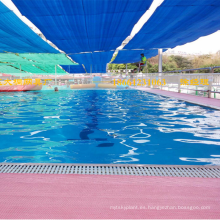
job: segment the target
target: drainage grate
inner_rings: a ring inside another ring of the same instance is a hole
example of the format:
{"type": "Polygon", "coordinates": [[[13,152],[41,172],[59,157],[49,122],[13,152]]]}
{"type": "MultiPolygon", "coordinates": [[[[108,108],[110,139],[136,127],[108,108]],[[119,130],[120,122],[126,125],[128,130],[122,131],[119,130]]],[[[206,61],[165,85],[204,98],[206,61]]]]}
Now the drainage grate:
{"type": "Polygon", "coordinates": [[[86,174],[109,175],[126,175],[149,176],[160,176],[183,177],[190,177],[213,178],[220,178],[220,167],[204,166],[166,166],[154,165],[156,166],[150,165],[93,165],[89,164],[85,165],[73,164],[63,164],[65,165],[57,164],[20,164],[2,163],[0,166],[0,173],[20,173],[55,174],[86,174]]]}

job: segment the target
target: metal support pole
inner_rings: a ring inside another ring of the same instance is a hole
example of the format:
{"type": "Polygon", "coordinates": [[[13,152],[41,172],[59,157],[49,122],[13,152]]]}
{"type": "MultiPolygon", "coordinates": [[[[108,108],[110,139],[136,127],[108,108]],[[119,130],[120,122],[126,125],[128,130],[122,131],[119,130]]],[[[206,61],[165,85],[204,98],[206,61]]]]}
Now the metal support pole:
{"type": "Polygon", "coordinates": [[[55,87],[57,84],[57,66],[55,64],[55,87]]]}
{"type": "Polygon", "coordinates": [[[127,74],[127,63],[126,65],[126,76],[127,74]]]}
{"type": "Polygon", "coordinates": [[[161,73],[162,73],[162,56],[163,50],[162,49],[158,49],[158,72],[161,73]]]}
{"type": "Polygon", "coordinates": [[[162,91],[162,81],[163,73],[159,73],[160,82],[161,82],[160,88],[162,91]]]}
{"type": "Polygon", "coordinates": [[[91,78],[90,82],[92,83],[92,65],[90,65],[90,78],[91,78]]]}
{"type": "Polygon", "coordinates": [[[208,77],[209,81],[207,82],[209,83],[208,88],[208,98],[211,98],[212,85],[213,79],[213,73],[214,69],[212,68],[210,68],[210,75],[212,75],[208,77]]]}
{"type": "Polygon", "coordinates": [[[181,73],[179,73],[178,82],[178,93],[181,93],[180,87],[181,85],[180,81],[181,79],[181,73]]]}
{"type": "Polygon", "coordinates": [[[158,49],[158,69],[159,75],[158,75],[161,82],[161,84],[160,88],[162,91],[162,54],[163,50],[162,49],[158,49]]]}
{"type": "Polygon", "coordinates": [[[21,63],[20,66],[20,80],[22,78],[21,75],[21,63]]]}
{"type": "Polygon", "coordinates": [[[142,73],[142,84],[143,82],[143,71],[142,73]]]}

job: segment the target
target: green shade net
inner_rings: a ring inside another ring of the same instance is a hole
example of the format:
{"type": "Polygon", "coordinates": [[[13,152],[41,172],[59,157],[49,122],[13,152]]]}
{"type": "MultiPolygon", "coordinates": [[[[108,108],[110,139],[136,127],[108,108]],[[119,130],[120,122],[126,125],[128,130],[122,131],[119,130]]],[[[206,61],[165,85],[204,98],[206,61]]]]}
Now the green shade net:
{"type": "Polygon", "coordinates": [[[44,53],[37,54],[33,53],[31,54],[25,53],[21,53],[23,54],[19,54],[21,58],[22,57],[25,61],[25,59],[29,61],[33,61],[37,63],[45,64],[47,63],[51,65],[77,65],[77,64],[73,62],[64,54],[42,54],[44,53]]]}
{"type": "MultiPolygon", "coordinates": [[[[48,73],[51,74],[55,74],[55,66],[51,65],[37,65],[38,68],[42,69],[47,72],[46,75],[48,75],[48,73]]],[[[62,75],[69,74],[59,66],[57,66],[56,71],[57,75],[62,75]]]]}
{"type": "Polygon", "coordinates": [[[11,53],[0,53],[0,63],[6,63],[23,65],[26,64],[41,64],[58,65],[78,65],[70,60],[65,54],[46,54],[24,53],[17,54],[11,53]]]}
{"type": "Polygon", "coordinates": [[[34,74],[43,75],[54,75],[55,73],[55,65],[56,67],[56,71],[57,75],[65,75],[68,73],[58,65],[78,65],[70,60],[65,54],[45,54],[23,53],[19,54],[9,53],[0,53],[0,73],[10,74],[15,76],[19,75],[20,77],[20,67],[21,69],[22,77],[28,75],[29,77],[30,73],[34,74]]]}
{"type": "MultiPolygon", "coordinates": [[[[21,65],[21,68],[23,71],[35,74],[44,75],[51,75],[49,74],[54,75],[55,73],[55,66],[53,65],[44,65],[40,64],[38,65],[34,64],[36,65],[21,65]]],[[[57,65],[56,70],[57,75],[63,75],[67,74],[67,72],[63,70],[60,66],[57,65]]],[[[13,65],[15,64],[11,65],[18,68],[20,68],[20,65],[13,65]]]]}
{"type": "MultiPolygon", "coordinates": [[[[16,76],[20,76],[20,69],[15,68],[11,66],[4,65],[0,65],[0,73],[3,73],[12,75],[16,76]]],[[[30,74],[23,71],[21,71],[22,78],[24,76],[30,76],[30,74]]]]}
{"type": "MultiPolygon", "coordinates": [[[[55,73],[55,66],[51,65],[40,65],[36,66],[30,65],[21,65],[21,75],[22,77],[26,76],[30,76],[30,73],[34,74],[43,75],[54,75],[55,73]]],[[[20,76],[20,65],[12,64],[14,65],[0,65],[0,73],[11,74],[11,75],[20,76]]],[[[64,75],[69,74],[63,70],[59,65],[56,69],[57,75],[64,75]]]]}
{"type": "MultiPolygon", "coordinates": [[[[21,65],[21,69],[26,72],[30,73],[39,74],[47,73],[47,72],[41,69],[36,67],[37,66],[31,65],[21,65]]],[[[17,68],[20,69],[20,65],[16,64],[13,64],[12,66],[17,68]]],[[[1,66],[0,68],[1,70],[1,66]]]]}
{"type": "Polygon", "coordinates": [[[12,63],[17,64],[15,63],[20,64],[24,64],[30,61],[26,60],[19,56],[15,54],[11,53],[0,53],[0,62],[8,63],[12,63]]]}
{"type": "Polygon", "coordinates": [[[51,65],[78,65],[70,60],[65,54],[35,54],[21,53],[23,54],[19,54],[19,56],[27,60],[34,61],[38,63],[47,63],[51,65]]]}

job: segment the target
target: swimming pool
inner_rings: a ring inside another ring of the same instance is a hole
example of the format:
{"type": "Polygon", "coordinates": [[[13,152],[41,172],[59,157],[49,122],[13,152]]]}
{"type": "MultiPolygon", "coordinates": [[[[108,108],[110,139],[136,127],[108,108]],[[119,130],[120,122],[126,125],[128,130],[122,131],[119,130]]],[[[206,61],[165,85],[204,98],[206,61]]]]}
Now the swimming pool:
{"type": "Polygon", "coordinates": [[[220,165],[220,111],[191,104],[176,99],[168,98],[140,91],[132,90],[73,90],[69,91],[60,91],[56,93],[52,91],[11,93],[0,93],[1,104],[0,109],[0,162],[33,163],[84,163],[109,164],[114,163],[123,164],[127,163],[132,164],[201,165],[209,164],[214,165],[220,165]]]}

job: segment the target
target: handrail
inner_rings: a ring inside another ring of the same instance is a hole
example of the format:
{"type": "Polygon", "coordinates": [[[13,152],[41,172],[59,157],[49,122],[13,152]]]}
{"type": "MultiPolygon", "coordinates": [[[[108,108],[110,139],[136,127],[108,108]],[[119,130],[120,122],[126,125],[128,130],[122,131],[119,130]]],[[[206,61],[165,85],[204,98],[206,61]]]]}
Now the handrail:
{"type": "Polygon", "coordinates": [[[213,72],[213,68],[214,69],[220,68],[220,66],[216,66],[212,67],[207,67],[203,68],[189,69],[178,70],[170,71],[162,72],[165,73],[170,73],[175,72],[173,73],[177,72],[181,73],[182,72],[192,71],[199,70],[203,70],[207,69],[211,71],[209,72],[212,73],[213,72]]]}
{"type": "Polygon", "coordinates": [[[193,71],[198,70],[202,70],[209,69],[210,71],[215,68],[220,68],[220,67],[205,67],[207,68],[203,68],[189,69],[180,70],[168,71],[162,73],[168,73],[177,72],[181,73],[182,72],[193,71]]]}
{"type": "MultiPolygon", "coordinates": [[[[211,98],[211,94],[219,94],[220,92],[215,90],[215,88],[213,92],[213,87],[219,87],[220,85],[220,73],[200,73],[190,74],[186,73],[186,74],[179,72],[180,73],[169,72],[165,72],[161,73],[146,73],[142,75],[142,78],[145,77],[150,80],[150,85],[148,86],[152,87],[151,80],[156,77],[156,81],[160,79],[160,82],[162,82],[161,79],[163,79],[166,81],[166,85],[163,86],[168,88],[169,91],[169,88],[175,88],[180,94],[182,89],[190,90],[198,92],[201,92],[208,93],[208,97],[211,98]],[[186,85],[193,86],[194,87],[189,88],[190,87],[184,88],[185,84],[181,84],[181,79],[186,80],[187,80],[186,85]],[[208,84],[201,84],[200,81],[202,79],[208,79],[208,84]],[[196,79],[197,77],[197,84],[193,85],[194,81],[190,81],[196,79]],[[205,88],[201,89],[201,86],[207,86],[207,88],[205,88]],[[177,87],[173,87],[173,85],[177,85],[177,87]]],[[[162,89],[162,86],[158,85],[153,85],[154,89],[156,87],[155,86],[161,89],[162,89]]],[[[210,69],[208,68],[202,68],[205,69],[210,69]]],[[[214,67],[217,68],[219,67],[214,67]]]]}

